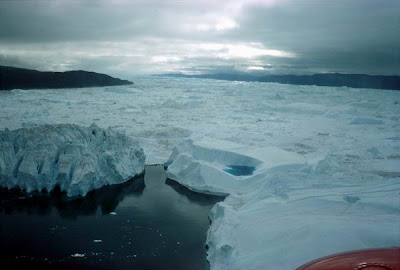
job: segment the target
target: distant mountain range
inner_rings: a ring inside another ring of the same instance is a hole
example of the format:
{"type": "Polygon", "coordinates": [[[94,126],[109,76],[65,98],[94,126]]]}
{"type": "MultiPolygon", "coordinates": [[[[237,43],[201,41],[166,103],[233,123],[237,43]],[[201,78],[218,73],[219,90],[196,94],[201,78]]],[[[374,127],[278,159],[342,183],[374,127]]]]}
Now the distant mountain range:
{"type": "Polygon", "coordinates": [[[71,88],[92,87],[105,86],[128,85],[133,84],[132,82],[115,78],[108,75],[79,70],[75,71],[59,72],[44,72],[33,70],[19,68],[0,66],[0,90],[23,89],[34,89],[57,88],[71,88]]]}
{"type": "Polygon", "coordinates": [[[187,75],[179,73],[173,73],[171,74],[162,74],[157,76],[193,78],[203,78],[236,81],[247,81],[270,82],[285,84],[304,85],[330,86],[341,87],[343,86],[357,88],[364,88],[385,89],[400,90],[400,76],[364,75],[366,74],[346,74],[332,73],[308,75],[270,75],[258,76],[246,74],[227,74],[223,73],[194,75],[187,75]]]}

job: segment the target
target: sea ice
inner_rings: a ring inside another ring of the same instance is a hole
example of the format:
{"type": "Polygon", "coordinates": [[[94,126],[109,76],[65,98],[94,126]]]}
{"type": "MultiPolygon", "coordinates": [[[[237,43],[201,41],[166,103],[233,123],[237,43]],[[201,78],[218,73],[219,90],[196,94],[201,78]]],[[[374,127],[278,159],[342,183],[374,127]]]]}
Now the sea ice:
{"type": "Polygon", "coordinates": [[[354,118],[351,122],[351,124],[358,125],[380,125],[384,123],[383,121],[379,119],[367,118],[354,118]]]}
{"type": "Polygon", "coordinates": [[[233,192],[239,193],[244,192],[249,190],[263,180],[263,176],[266,171],[279,167],[284,167],[287,169],[292,166],[307,166],[303,158],[295,153],[291,153],[275,147],[253,148],[248,147],[244,148],[234,144],[219,144],[224,149],[212,148],[213,145],[205,143],[195,143],[191,140],[186,140],[175,147],[169,159],[165,165],[168,165],[167,174],[168,178],[176,181],[194,191],[216,195],[227,195],[233,192]],[[233,166],[252,168],[252,173],[244,175],[236,175],[229,173],[229,169],[233,166]]]}
{"type": "Polygon", "coordinates": [[[80,258],[86,257],[85,256],[85,254],[75,253],[76,254],[72,254],[71,257],[80,258]]]}
{"type": "Polygon", "coordinates": [[[208,259],[213,270],[244,269],[292,269],[315,257],[338,251],[347,251],[354,248],[400,245],[398,230],[400,221],[398,199],[400,172],[400,105],[400,91],[310,86],[285,85],[272,83],[244,82],[156,77],[135,77],[135,85],[101,88],[0,91],[0,128],[14,129],[47,124],[70,123],[89,126],[93,123],[101,127],[120,131],[138,140],[146,155],[146,164],[163,164],[172,156],[167,164],[170,177],[195,191],[229,195],[224,202],[217,204],[210,215],[212,222],[208,235],[208,259]],[[235,175],[229,172],[230,166],[246,166],[253,171],[247,175],[235,175]],[[172,148],[177,145],[178,150],[171,156],[172,148]],[[392,239],[386,239],[391,232],[392,239]],[[387,184],[391,191],[383,187],[387,184]]]}
{"type": "Polygon", "coordinates": [[[11,131],[0,131],[0,185],[9,188],[19,187],[28,191],[43,190],[52,191],[57,185],[70,196],[84,195],[91,190],[99,188],[105,185],[122,183],[143,172],[144,168],[145,158],[143,151],[134,139],[116,133],[93,125],[88,127],[66,124],[60,125],[46,125],[33,128],[23,128],[11,131]]]}
{"type": "MultiPolygon", "coordinates": [[[[341,181],[340,166],[334,156],[329,154],[308,163],[299,155],[275,147],[253,148],[218,142],[223,149],[215,148],[188,140],[176,146],[168,162],[167,176],[194,191],[219,195],[228,195],[224,201],[215,205],[209,216],[212,222],[207,238],[208,254],[207,258],[213,270],[228,269],[232,270],[247,269],[278,269],[285,270],[294,269],[311,260],[335,253],[357,249],[383,247],[399,245],[400,233],[398,226],[400,222],[400,210],[398,206],[398,195],[400,184],[396,178],[385,181],[363,181],[357,178],[350,181],[341,181]],[[253,172],[242,175],[229,174],[226,170],[227,166],[234,166],[255,168],[253,172]]],[[[394,167],[398,160],[390,160],[394,167]]]]}
{"type": "Polygon", "coordinates": [[[228,196],[225,201],[217,204],[212,210],[210,217],[212,223],[207,238],[208,258],[212,269],[278,269],[285,270],[294,269],[307,262],[325,256],[340,252],[360,249],[399,246],[400,232],[398,228],[400,221],[400,210],[398,206],[398,195],[400,188],[400,184],[397,179],[388,180],[380,183],[367,182],[362,185],[330,183],[326,182],[315,175],[304,173],[294,173],[274,174],[266,177],[266,181],[256,189],[246,194],[240,195],[235,194],[228,196]]]}

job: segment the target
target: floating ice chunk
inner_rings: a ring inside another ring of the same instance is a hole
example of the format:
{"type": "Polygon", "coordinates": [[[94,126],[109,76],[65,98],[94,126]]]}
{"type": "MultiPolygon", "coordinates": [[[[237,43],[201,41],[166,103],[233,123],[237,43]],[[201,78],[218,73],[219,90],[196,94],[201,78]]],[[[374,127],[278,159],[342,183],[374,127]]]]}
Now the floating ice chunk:
{"type": "Polygon", "coordinates": [[[377,160],[373,162],[373,163],[369,165],[368,170],[371,172],[386,178],[400,178],[400,159],[385,159],[381,160],[377,160]]]}
{"type": "Polygon", "coordinates": [[[123,94],[134,94],[135,92],[130,90],[129,88],[125,87],[122,88],[118,87],[109,87],[111,88],[106,88],[105,87],[104,92],[112,93],[123,94]]]}
{"type": "Polygon", "coordinates": [[[318,162],[315,167],[315,173],[318,174],[333,174],[335,171],[339,166],[339,165],[332,156],[333,155],[328,154],[325,156],[320,160],[318,162]]]}
{"type": "Polygon", "coordinates": [[[400,173],[400,159],[384,159],[386,160],[381,160],[375,161],[371,164],[371,168],[374,170],[379,170],[391,172],[396,172],[400,173]]]}
{"type": "Polygon", "coordinates": [[[143,151],[133,139],[109,130],[105,130],[93,125],[89,127],[83,127],[75,125],[65,124],[61,125],[47,125],[31,128],[23,128],[11,131],[0,131],[0,186],[11,188],[16,187],[25,189],[29,192],[35,190],[45,190],[50,191],[58,186],[70,196],[84,195],[90,191],[105,185],[122,183],[143,172],[145,157],[143,151]]]}
{"type": "Polygon", "coordinates": [[[368,148],[367,151],[375,156],[377,156],[382,153],[375,147],[370,147],[372,148],[368,148]]]}
{"type": "Polygon", "coordinates": [[[235,177],[205,162],[197,161],[188,155],[180,154],[172,164],[168,166],[167,175],[168,178],[176,181],[187,187],[193,191],[210,194],[219,195],[228,195],[230,189],[237,187],[237,183],[235,177]],[[214,183],[210,183],[210,181],[214,181],[214,183]]]}
{"type": "Polygon", "coordinates": [[[297,154],[273,147],[267,147],[254,149],[250,148],[246,148],[228,143],[220,142],[221,148],[213,148],[214,146],[207,145],[199,143],[194,143],[190,140],[187,140],[175,147],[166,165],[168,166],[167,177],[176,181],[194,191],[204,193],[218,195],[227,195],[233,192],[243,192],[250,189],[259,181],[263,178],[264,173],[269,170],[288,170],[291,166],[295,166],[305,163],[303,158],[297,154]],[[230,168],[246,168],[246,173],[236,173],[238,170],[230,170],[230,168]]]}
{"type": "Polygon", "coordinates": [[[97,239],[92,241],[95,243],[101,243],[103,241],[99,239],[97,239]]]}
{"type": "Polygon", "coordinates": [[[354,118],[351,122],[351,124],[356,125],[379,125],[384,124],[384,121],[382,120],[371,118],[354,118]]]}
{"type": "Polygon", "coordinates": [[[85,257],[85,256],[84,252],[83,254],[77,253],[73,254],[72,253],[71,257],[80,258],[85,257]]]}

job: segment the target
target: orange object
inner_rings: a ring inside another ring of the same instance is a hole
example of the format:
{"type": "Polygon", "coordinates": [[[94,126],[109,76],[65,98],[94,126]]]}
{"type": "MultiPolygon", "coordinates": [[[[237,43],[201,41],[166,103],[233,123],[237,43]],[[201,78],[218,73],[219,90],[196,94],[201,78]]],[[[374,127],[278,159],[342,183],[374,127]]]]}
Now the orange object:
{"type": "Polygon", "coordinates": [[[400,270],[400,247],[392,247],[394,248],[376,249],[370,249],[353,251],[335,254],[312,261],[296,269],[299,270],[400,270]]]}

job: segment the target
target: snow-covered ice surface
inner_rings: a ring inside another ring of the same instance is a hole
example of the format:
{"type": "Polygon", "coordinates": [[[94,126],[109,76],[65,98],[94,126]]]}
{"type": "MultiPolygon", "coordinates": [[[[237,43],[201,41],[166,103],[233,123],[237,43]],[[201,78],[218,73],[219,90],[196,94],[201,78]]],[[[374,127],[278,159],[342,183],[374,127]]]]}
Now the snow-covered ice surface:
{"type": "MultiPolygon", "coordinates": [[[[303,168],[304,160],[302,156],[296,153],[292,153],[275,147],[265,147],[255,148],[249,147],[243,148],[232,143],[227,144],[223,142],[219,142],[219,148],[211,146],[205,142],[199,142],[195,143],[191,140],[186,140],[177,146],[173,151],[169,160],[164,164],[168,166],[167,177],[176,181],[194,191],[210,194],[219,195],[228,195],[233,193],[237,193],[241,194],[246,193],[256,188],[263,182],[266,171],[278,168],[280,169],[303,168]],[[251,173],[240,174],[240,169],[236,173],[232,173],[232,168],[251,168],[251,173]]],[[[216,145],[214,141],[211,145],[216,145]]]]}
{"type": "Polygon", "coordinates": [[[66,191],[68,196],[84,195],[88,192],[106,185],[123,183],[144,171],[145,157],[143,151],[134,139],[93,125],[89,127],[83,127],[71,124],[63,124],[59,125],[47,125],[31,128],[22,128],[11,131],[0,131],[0,186],[11,188],[17,187],[25,189],[29,192],[35,190],[43,190],[51,191],[58,185],[62,191],[66,191]]]}
{"type": "MultiPolygon", "coordinates": [[[[209,248],[208,256],[212,269],[294,269],[311,260],[332,254],[349,250],[400,245],[400,179],[359,178],[355,177],[349,172],[342,172],[338,175],[332,174],[343,169],[329,155],[318,161],[306,161],[298,154],[272,147],[262,148],[247,147],[246,149],[231,146],[229,150],[223,149],[225,145],[221,142],[219,148],[210,147],[202,143],[186,141],[175,148],[168,163],[167,176],[195,191],[220,195],[229,195],[225,201],[217,204],[212,210],[210,217],[212,224],[208,233],[207,244],[209,248]],[[244,167],[254,167],[252,174],[235,175],[224,169],[229,165],[244,167]]],[[[389,166],[390,171],[395,170],[389,166]]]]}
{"type": "Polygon", "coordinates": [[[89,126],[94,123],[103,128],[109,127],[137,139],[146,153],[146,164],[165,163],[170,156],[168,173],[170,177],[196,191],[218,194],[230,194],[225,201],[217,204],[210,214],[212,221],[207,241],[209,247],[208,256],[212,269],[292,269],[308,261],[331,253],[356,249],[400,245],[400,151],[400,91],[285,85],[271,83],[239,82],[193,79],[143,77],[134,79],[135,85],[99,88],[47,90],[17,90],[0,92],[0,127],[12,129],[40,124],[71,123],[89,126]],[[249,168],[251,173],[234,175],[231,168],[249,168]]]}

